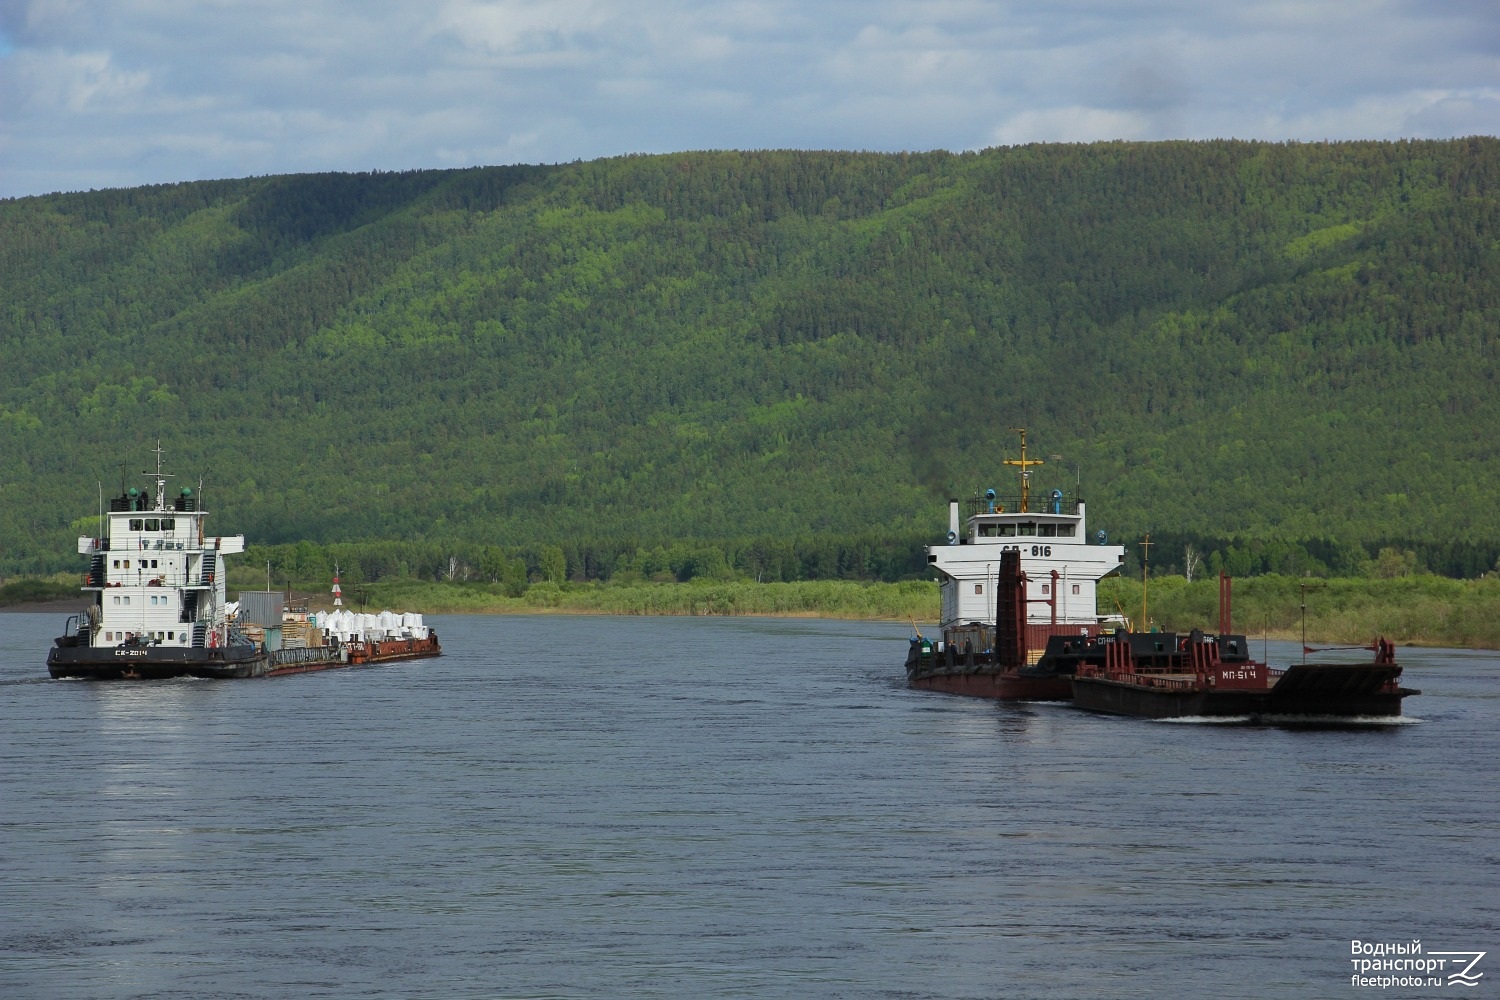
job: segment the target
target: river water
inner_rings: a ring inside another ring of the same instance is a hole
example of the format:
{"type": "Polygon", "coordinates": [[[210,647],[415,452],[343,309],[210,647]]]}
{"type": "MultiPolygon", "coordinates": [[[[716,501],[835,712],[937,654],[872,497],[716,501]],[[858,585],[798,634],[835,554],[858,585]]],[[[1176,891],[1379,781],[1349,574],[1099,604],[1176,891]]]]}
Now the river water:
{"type": "Polygon", "coordinates": [[[819,621],[705,618],[435,617],[447,654],[436,660],[256,681],[95,684],[46,680],[44,653],[63,615],[0,615],[0,996],[21,998],[522,997],[1289,997],[1442,995],[1447,985],[1379,989],[1352,984],[1351,942],[1422,942],[1424,952],[1489,950],[1475,995],[1493,995],[1500,977],[1500,656],[1482,652],[1401,650],[1407,685],[1423,689],[1398,725],[1328,730],[1111,719],[1055,705],[1005,705],[904,689],[905,625],[819,621]]]}

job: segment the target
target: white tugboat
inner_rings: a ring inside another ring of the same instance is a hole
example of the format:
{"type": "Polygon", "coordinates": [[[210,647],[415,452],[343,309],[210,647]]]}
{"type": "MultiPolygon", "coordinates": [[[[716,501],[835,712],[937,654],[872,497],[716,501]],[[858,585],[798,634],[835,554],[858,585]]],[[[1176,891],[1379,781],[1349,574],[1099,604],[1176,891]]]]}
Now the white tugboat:
{"type": "MultiPolygon", "coordinates": [[[[226,601],[224,556],[244,552],[244,536],[207,536],[204,524],[207,514],[189,487],[170,497],[158,442],[154,497],[133,488],[110,500],[108,512],[101,511],[100,537],[79,537],[78,552],[91,558],[83,589],[89,600],[83,612],[69,619],[64,634],[56,639],[46,661],[52,678],[117,679],[157,679],[184,676],[223,679],[294,673],[441,654],[436,631],[421,624],[420,616],[385,613],[392,621],[374,621],[334,632],[314,632],[311,646],[301,636],[297,648],[281,644],[283,613],[280,597],[266,592],[275,607],[255,631],[259,641],[247,638],[237,627],[226,601]]],[[[304,613],[300,632],[308,632],[304,613]]]]}
{"type": "Polygon", "coordinates": [[[999,698],[1064,699],[1071,697],[1070,677],[1027,676],[1027,662],[1003,663],[994,654],[997,621],[1007,633],[1006,649],[1020,648],[1038,657],[1051,635],[1088,637],[1121,623],[1113,616],[1101,616],[1097,609],[1097,582],[1121,568],[1125,547],[1108,544],[1104,531],[1088,537],[1085,501],[1056,489],[1034,503],[1030,487],[1032,468],[1044,462],[1026,457],[1026,432],[1022,428],[1020,458],[1003,460],[1018,469],[1019,493],[1002,496],[992,489],[969,501],[962,520],[960,500],[950,500],[947,544],[927,546],[928,564],[940,577],[942,639],[934,641],[918,635],[913,641],[906,666],[912,687],[999,698]],[[1001,560],[1007,552],[1019,556],[1020,588],[1000,585],[1001,560]]]}
{"type": "Polygon", "coordinates": [[[206,517],[190,487],[169,498],[166,491],[169,474],[162,472],[162,450],[158,443],[154,497],[132,488],[109,500],[109,510],[101,513],[101,537],[79,537],[78,552],[90,558],[90,568],[82,590],[92,598],[82,614],[70,619],[65,634],[57,639],[48,657],[49,672],[53,678],[146,679],[178,676],[251,677],[270,672],[268,651],[231,631],[225,610],[224,555],[244,552],[244,536],[208,536],[203,528],[206,517]]]}

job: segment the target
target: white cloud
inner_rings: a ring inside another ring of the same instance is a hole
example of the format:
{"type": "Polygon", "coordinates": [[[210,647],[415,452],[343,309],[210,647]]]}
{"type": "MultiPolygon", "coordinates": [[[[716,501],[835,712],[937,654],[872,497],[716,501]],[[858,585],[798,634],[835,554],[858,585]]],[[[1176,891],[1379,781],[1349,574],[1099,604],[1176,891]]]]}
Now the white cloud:
{"type": "Polygon", "coordinates": [[[52,51],[41,52],[27,51],[12,56],[18,76],[29,87],[25,93],[16,95],[38,111],[49,116],[76,117],[130,110],[148,89],[150,77],[148,72],[123,70],[113,64],[110,53],[101,51],[72,53],[52,51]]]}
{"type": "Polygon", "coordinates": [[[1128,140],[1145,138],[1149,131],[1150,120],[1136,112],[1123,112],[1080,106],[1072,106],[1035,111],[1022,111],[1002,122],[989,135],[989,145],[1015,145],[1033,142],[1083,142],[1114,139],[1128,140]]]}

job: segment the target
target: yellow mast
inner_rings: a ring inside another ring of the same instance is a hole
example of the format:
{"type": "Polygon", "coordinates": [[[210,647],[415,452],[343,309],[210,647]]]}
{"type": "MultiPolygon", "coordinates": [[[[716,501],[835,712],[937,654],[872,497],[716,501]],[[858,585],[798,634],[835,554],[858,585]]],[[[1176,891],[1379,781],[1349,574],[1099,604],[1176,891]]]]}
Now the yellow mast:
{"type": "Polygon", "coordinates": [[[1010,428],[1019,433],[1021,444],[1021,458],[1017,460],[1004,459],[1002,463],[1020,467],[1021,487],[1020,512],[1024,513],[1029,511],[1029,466],[1045,464],[1042,460],[1027,460],[1026,455],[1026,428],[1010,428]]]}

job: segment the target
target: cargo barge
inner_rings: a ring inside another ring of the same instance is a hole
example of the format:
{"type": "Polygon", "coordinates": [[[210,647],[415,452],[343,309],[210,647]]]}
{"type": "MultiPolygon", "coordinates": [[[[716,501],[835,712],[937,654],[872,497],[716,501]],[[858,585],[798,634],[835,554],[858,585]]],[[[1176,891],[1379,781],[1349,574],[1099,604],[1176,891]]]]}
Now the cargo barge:
{"type": "Polygon", "coordinates": [[[1233,632],[1230,614],[1232,584],[1227,576],[1220,574],[1220,630],[1214,635],[1195,629],[1185,634],[1158,631],[1136,632],[1123,628],[1081,641],[1053,637],[1032,669],[1051,675],[1066,674],[1071,678],[1073,706],[1087,711],[1151,718],[1212,718],[1264,722],[1376,720],[1400,716],[1403,699],[1421,692],[1403,687],[1393,645],[1381,637],[1371,644],[1372,660],[1361,663],[1300,663],[1279,670],[1251,657],[1247,636],[1233,632]]]}
{"type": "Polygon", "coordinates": [[[950,499],[946,543],[926,547],[928,565],[938,576],[941,598],[940,636],[931,638],[915,632],[905,665],[910,688],[999,699],[1064,700],[1073,697],[1070,676],[1031,669],[1050,637],[1085,641],[1124,621],[1117,616],[1100,616],[1097,611],[1097,582],[1118,570],[1124,560],[1124,546],[1109,545],[1104,531],[1088,536],[1085,501],[1056,488],[1034,504],[1031,489],[1032,468],[1045,463],[1027,457],[1025,429],[1020,430],[1020,458],[1002,460],[1018,472],[1019,490],[1003,496],[990,488],[965,503],[950,499]],[[1017,562],[1010,583],[1002,583],[1000,569],[1003,558],[1017,562]]]}
{"type": "Polygon", "coordinates": [[[437,634],[412,615],[362,616],[374,621],[355,624],[334,614],[321,623],[307,613],[286,612],[279,594],[261,594],[259,615],[247,616],[241,606],[226,602],[224,556],[244,552],[244,536],[210,536],[205,531],[206,512],[190,487],[169,498],[158,442],[154,494],[124,488],[100,514],[100,535],[80,538],[77,551],[91,562],[81,590],[89,597],[83,611],[71,617],[46,658],[50,677],[106,680],[186,678],[229,679],[272,676],[441,655],[437,634]],[[282,631],[300,636],[283,644],[282,631]]]}

